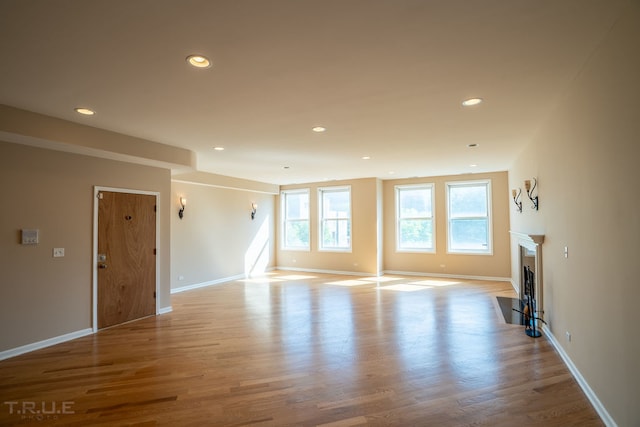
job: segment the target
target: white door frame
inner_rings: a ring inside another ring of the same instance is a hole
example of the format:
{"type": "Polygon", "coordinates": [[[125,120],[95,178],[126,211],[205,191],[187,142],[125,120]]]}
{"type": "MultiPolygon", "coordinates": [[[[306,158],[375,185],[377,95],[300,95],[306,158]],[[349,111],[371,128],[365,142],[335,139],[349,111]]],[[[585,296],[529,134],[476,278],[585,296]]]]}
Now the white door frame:
{"type": "Polygon", "coordinates": [[[94,208],[93,229],[92,271],[92,328],[94,333],[98,331],[97,304],[98,306],[98,276],[97,272],[98,266],[98,205],[98,194],[102,191],[147,195],[151,195],[155,196],[156,202],[156,218],[155,216],[156,240],[155,245],[156,251],[155,266],[156,270],[155,275],[155,290],[156,294],[155,303],[155,313],[159,315],[160,299],[160,291],[159,287],[160,279],[160,272],[158,258],[161,252],[160,247],[160,230],[159,226],[160,222],[160,192],[138,190],[98,186],[94,186],[93,203],[94,208]]]}

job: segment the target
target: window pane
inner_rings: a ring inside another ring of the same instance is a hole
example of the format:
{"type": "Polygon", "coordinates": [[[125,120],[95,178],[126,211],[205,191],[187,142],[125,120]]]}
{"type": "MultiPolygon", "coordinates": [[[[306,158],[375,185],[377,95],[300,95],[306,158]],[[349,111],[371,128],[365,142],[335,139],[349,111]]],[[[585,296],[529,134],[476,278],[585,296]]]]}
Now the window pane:
{"type": "Polygon", "coordinates": [[[432,217],[431,194],[431,190],[424,188],[418,188],[414,189],[399,189],[399,213],[401,218],[432,217]]]}
{"type": "Polygon", "coordinates": [[[285,225],[285,246],[288,247],[307,248],[309,245],[309,221],[287,221],[285,225]]]}
{"type": "Polygon", "coordinates": [[[283,233],[282,240],[284,248],[289,249],[309,249],[310,244],[309,233],[309,195],[308,191],[301,191],[297,190],[292,192],[283,192],[283,233]]]}
{"type": "Polygon", "coordinates": [[[325,248],[350,248],[350,221],[346,219],[329,219],[323,221],[322,240],[322,246],[325,248]]]}
{"type": "Polygon", "coordinates": [[[309,218],[309,210],[308,193],[296,193],[292,194],[286,194],[286,219],[305,219],[309,218]]]}
{"type": "Polygon", "coordinates": [[[456,250],[463,250],[486,251],[488,248],[488,221],[485,219],[452,219],[450,225],[450,234],[451,249],[456,250]]]}
{"type": "Polygon", "coordinates": [[[450,217],[475,217],[488,215],[487,198],[487,188],[485,184],[474,186],[464,186],[450,187],[449,192],[450,217]]]}
{"type": "Polygon", "coordinates": [[[319,248],[322,249],[351,250],[351,228],[350,187],[328,187],[319,190],[320,204],[320,219],[319,223],[320,227],[319,248]]]}
{"type": "Polygon", "coordinates": [[[323,195],[322,207],[323,211],[323,218],[348,218],[350,209],[350,200],[349,191],[323,191],[322,195],[323,195]]]}
{"type": "Polygon", "coordinates": [[[402,249],[429,249],[433,248],[432,220],[401,220],[400,223],[399,247],[402,249]]]}

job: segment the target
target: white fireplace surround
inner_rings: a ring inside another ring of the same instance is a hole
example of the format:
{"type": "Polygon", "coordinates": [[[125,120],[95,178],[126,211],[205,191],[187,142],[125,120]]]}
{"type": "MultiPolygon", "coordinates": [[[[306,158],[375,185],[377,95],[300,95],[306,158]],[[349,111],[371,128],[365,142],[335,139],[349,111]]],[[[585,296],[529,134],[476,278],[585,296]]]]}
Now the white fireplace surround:
{"type": "Polygon", "coordinates": [[[543,286],[542,251],[542,245],[544,241],[544,235],[522,233],[520,232],[510,231],[510,233],[518,244],[518,260],[519,280],[518,287],[519,297],[522,297],[520,289],[521,289],[523,281],[523,271],[521,250],[520,247],[523,247],[535,253],[535,295],[536,299],[537,313],[541,318],[544,313],[543,294],[544,289],[543,286]]]}

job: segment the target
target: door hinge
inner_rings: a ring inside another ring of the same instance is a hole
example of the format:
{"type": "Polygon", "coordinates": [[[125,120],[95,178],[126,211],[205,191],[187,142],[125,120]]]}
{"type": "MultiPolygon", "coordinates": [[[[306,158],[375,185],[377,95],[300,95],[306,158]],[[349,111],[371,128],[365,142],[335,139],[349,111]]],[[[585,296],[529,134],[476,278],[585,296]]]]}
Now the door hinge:
{"type": "Polygon", "coordinates": [[[157,251],[155,247],[153,250],[153,254],[156,255],[157,253],[157,251]]]}
{"type": "Polygon", "coordinates": [[[157,205],[154,205],[154,212],[157,212],[157,205]]]}
{"type": "Polygon", "coordinates": [[[156,293],[154,290],[153,296],[154,300],[156,297],[156,293]]]}
{"type": "Polygon", "coordinates": [[[103,194],[102,192],[98,192],[96,197],[98,198],[96,199],[102,200],[103,198],[103,194]]]}

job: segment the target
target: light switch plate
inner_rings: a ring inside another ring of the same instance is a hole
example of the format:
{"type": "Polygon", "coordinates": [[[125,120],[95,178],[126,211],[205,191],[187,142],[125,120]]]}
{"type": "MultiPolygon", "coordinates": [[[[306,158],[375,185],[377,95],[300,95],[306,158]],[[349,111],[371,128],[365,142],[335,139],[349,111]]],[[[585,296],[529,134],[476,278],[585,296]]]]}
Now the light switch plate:
{"type": "Polygon", "coordinates": [[[21,232],[21,244],[24,245],[31,245],[38,244],[39,242],[39,230],[37,229],[22,229],[21,232]]]}
{"type": "Polygon", "coordinates": [[[65,255],[65,249],[63,248],[53,248],[53,257],[64,257],[65,255]]]}

